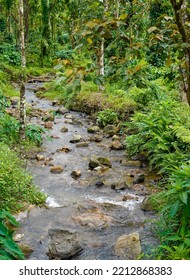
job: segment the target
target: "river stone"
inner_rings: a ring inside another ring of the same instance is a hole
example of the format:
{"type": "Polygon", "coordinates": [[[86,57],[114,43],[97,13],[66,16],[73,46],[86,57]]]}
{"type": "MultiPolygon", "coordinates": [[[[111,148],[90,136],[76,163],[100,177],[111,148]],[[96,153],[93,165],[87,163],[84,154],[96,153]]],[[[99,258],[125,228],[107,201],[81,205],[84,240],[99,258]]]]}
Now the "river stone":
{"type": "Polygon", "coordinates": [[[63,117],[67,119],[72,119],[73,121],[74,117],[72,114],[67,114],[63,117]]]}
{"type": "Polygon", "coordinates": [[[81,143],[77,143],[76,146],[77,148],[88,147],[89,146],[88,142],[79,142],[81,143]]]}
{"type": "Polygon", "coordinates": [[[37,154],[36,157],[37,160],[40,161],[44,161],[45,160],[45,156],[43,155],[37,154]]]}
{"type": "Polygon", "coordinates": [[[59,130],[64,133],[67,132],[68,132],[68,128],[64,126],[65,127],[63,127],[59,130]]]}
{"type": "Polygon", "coordinates": [[[49,113],[49,114],[42,116],[42,121],[46,122],[50,121],[54,121],[55,117],[53,114],[54,113],[49,113]]]}
{"type": "Polygon", "coordinates": [[[111,168],[112,166],[112,165],[109,159],[107,158],[98,157],[97,160],[101,163],[99,164],[107,166],[111,168]]]}
{"type": "Polygon", "coordinates": [[[105,214],[100,212],[101,213],[83,213],[77,216],[73,217],[73,220],[78,223],[82,226],[85,226],[93,230],[101,230],[109,227],[112,219],[111,218],[111,217],[105,214]]]}
{"type": "Polygon", "coordinates": [[[134,201],[138,201],[139,200],[138,196],[130,194],[126,194],[128,195],[124,195],[122,201],[127,201],[131,200],[134,201]]]}
{"type": "Polygon", "coordinates": [[[72,151],[72,149],[68,148],[70,147],[65,146],[61,147],[62,148],[55,150],[58,152],[63,152],[68,153],[72,151]]]}
{"type": "Polygon", "coordinates": [[[76,143],[80,142],[82,137],[80,136],[82,135],[78,135],[76,134],[74,135],[73,136],[73,137],[70,141],[70,143],[76,143]]]}
{"type": "Polygon", "coordinates": [[[120,137],[119,136],[115,134],[114,136],[113,134],[112,141],[117,141],[115,140],[119,141],[120,139],[120,137]]]}
{"type": "Polygon", "coordinates": [[[144,182],[145,180],[145,176],[142,172],[141,174],[138,174],[133,182],[133,184],[139,184],[144,182]]]}
{"type": "Polygon", "coordinates": [[[53,166],[50,168],[50,172],[52,173],[56,173],[54,174],[58,173],[56,174],[61,173],[63,172],[63,167],[59,165],[55,166],[53,166]]]}
{"type": "Polygon", "coordinates": [[[151,201],[151,197],[149,196],[147,196],[147,198],[146,196],[142,202],[141,206],[141,210],[146,211],[155,211],[153,204],[151,201]]]}
{"type": "Polygon", "coordinates": [[[81,171],[77,170],[73,170],[70,175],[71,175],[72,178],[76,179],[80,177],[81,175],[81,171]]]}
{"type": "Polygon", "coordinates": [[[28,258],[34,250],[32,248],[30,245],[23,243],[18,243],[18,245],[24,254],[25,258],[28,258]]]}
{"type": "Polygon", "coordinates": [[[133,167],[140,168],[142,165],[143,164],[139,161],[138,160],[134,161],[126,160],[122,160],[121,165],[124,166],[129,167],[133,167]]]}
{"type": "Polygon", "coordinates": [[[90,126],[92,127],[88,127],[87,130],[88,133],[96,133],[100,131],[100,128],[97,126],[90,126]]]}
{"type": "Polygon", "coordinates": [[[73,120],[71,119],[66,119],[65,122],[67,124],[73,124],[73,120]]]}
{"type": "Polygon", "coordinates": [[[117,127],[113,125],[107,125],[103,130],[104,133],[111,137],[112,136],[116,134],[117,132],[117,127]]]}
{"type": "Polygon", "coordinates": [[[48,129],[52,129],[53,127],[53,123],[49,121],[47,122],[45,122],[44,127],[48,129]]]}
{"type": "Polygon", "coordinates": [[[123,145],[120,141],[116,140],[112,142],[110,146],[111,149],[114,150],[119,150],[123,149],[123,145]]]}
{"type": "Polygon", "coordinates": [[[69,112],[65,107],[61,107],[57,109],[56,112],[57,114],[64,115],[68,113],[69,112]]]}
{"type": "Polygon", "coordinates": [[[119,237],[115,245],[114,246],[114,251],[115,255],[116,255],[123,259],[130,260],[134,260],[138,259],[141,253],[141,246],[140,241],[139,234],[134,232],[128,235],[123,235],[119,237]]]}
{"type": "Polygon", "coordinates": [[[63,229],[49,229],[48,233],[50,237],[50,242],[47,255],[48,255],[50,259],[55,259],[59,260],[66,259],[70,259],[75,256],[82,252],[83,248],[79,242],[78,235],[78,233],[74,231],[63,229]]]}

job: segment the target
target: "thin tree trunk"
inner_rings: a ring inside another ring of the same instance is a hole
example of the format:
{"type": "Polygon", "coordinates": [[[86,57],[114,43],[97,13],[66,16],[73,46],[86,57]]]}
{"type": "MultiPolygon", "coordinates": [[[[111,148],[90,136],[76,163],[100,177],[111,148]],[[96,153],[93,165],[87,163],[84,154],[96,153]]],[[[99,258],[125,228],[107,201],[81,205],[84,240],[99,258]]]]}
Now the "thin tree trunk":
{"type": "Polygon", "coordinates": [[[26,104],[25,97],[25,70],[26,64],[25,45],[25,41],[24,22],[24,11],[23,0],[19,0],[19,6],[20,32],[20,40],[21,58],[22,73],[21,77],[20,96],[20,130],[19,132],[20,140],[24,140],[25,138],[25,131],[26,119],[25,102],[26,104]]]}

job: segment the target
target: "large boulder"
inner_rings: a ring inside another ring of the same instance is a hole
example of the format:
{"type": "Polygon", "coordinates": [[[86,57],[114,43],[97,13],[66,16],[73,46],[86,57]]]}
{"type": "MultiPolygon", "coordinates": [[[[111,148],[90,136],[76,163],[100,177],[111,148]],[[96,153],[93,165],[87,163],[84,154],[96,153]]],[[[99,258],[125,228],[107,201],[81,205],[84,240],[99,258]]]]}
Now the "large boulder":
{"type": "Polygon", "coordinates": [[[100,128],[97,126],[91,126],[87,128],[87,132],[90,133],[96,133],[100,131],[100,128]]]}
{"type": "Polygon", "coordinates": [[[66,259],[70,259],[75,256],[82,252],[83,249],[79,241],[78,237],[78,233],[74,231],[65,229],[49,229],[48,233],[50,237],[50,241],[47,254],[48,255],[50,259],[55,259],[59,260],[66,259]]]}
{"type": "Polygon", "coordinates": [[[114,246],[114,251],[115,255],[116,255],[123,259],[132,260],[138,259],[141,253],[141,247],[139,235],[139,234],[135,232],[128,235],[123,235],[119,237],[115,245],[114,246]]]}

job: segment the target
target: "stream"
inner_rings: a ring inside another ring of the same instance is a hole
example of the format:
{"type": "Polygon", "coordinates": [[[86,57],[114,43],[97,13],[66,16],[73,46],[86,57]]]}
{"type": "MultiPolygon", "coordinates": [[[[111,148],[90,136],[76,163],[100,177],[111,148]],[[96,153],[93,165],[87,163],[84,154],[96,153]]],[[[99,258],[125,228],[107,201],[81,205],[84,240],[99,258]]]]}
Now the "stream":
{"type": "MultiPolygon", "coordinates": [[[[34,250],[27,259],[36,260],[49,260],[47,253],[50,240],[48,232],[51,229],[63,229],[76,232],[82,248],[80,254],[73,255],[72,259],[87,260],[120,259],[125,258],[115,253],[114,246],[120,236],[135,233],[139,233],[142,252],[146,252],[157,243],[150,229],[150,220],[155,218],[155,214],[150,211],[141,210],[142,201],[152,190],[153,177],[148,171],[146,166],[141,166],[137,160],[132,161],[127,158],[125,149],[111,149],[113,139],[101,131],[88,134],[87,129],[95,124],[91,117],[79,112],[70,112],[56,115],[54,121],[48,121],[49,129],[43,143],[41,152],[28,159],[27,168],[34,178],[35,183],[47,196],[46,207],[32,207],[27,211],[16,216],[20,223],[18,233],[22,235],[21,242],[29,245],[34,250]],[[89,168],[89,163],[92,156],[107,158],[111,163],[111,167],[105,167],[89,168]],[[133,182],[138,174],[145,174],[145,182],[133,182]],[[50,172],[52,167],[64,168],[58,173],[50,172]]],[[[27,83],[26,92],[27,102],[31,104],[32,108],[41,111],[41,116],[37,114],[30,118],[30,122],[44,126],[45,122],[41,118],[50,110],[58,111],[58,106],[53,106],[51,101],[37,98],[34,91],[41,83],[27,83]]],[[[122,142],[125,136],[121,134],[114,138],[122,142]]]]}

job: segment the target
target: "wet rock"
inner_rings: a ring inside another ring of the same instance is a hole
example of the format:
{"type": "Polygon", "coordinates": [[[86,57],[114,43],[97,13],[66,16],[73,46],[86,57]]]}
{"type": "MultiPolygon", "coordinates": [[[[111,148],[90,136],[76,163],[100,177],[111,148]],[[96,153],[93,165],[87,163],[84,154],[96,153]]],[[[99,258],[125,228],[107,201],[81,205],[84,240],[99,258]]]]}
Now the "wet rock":
{"type": "Polygon", "coordinates": [[[45,160],[45,156],[43,155],[37,154],[36,157],[37,160],[40,161],[44,161],[45,160]]]}
{"type": "Polygon", "coordinates": [[[73,124],[73,120],[72,119],[68,119],[64,121],[66,122],[64,123],[69,124],[73,124]]]}
{"type": "Polygon", "coordinates": [[[70,175],[71,175],[72,178],[76,179],[80,177],[81,175],[81,171],[77,170],[73,170],[70,175]]]}
{"type": "Polygon", "coordinates": [[[61,107],[57,109],[56,112],[57,114],[64,115],[68,113],[69,112],[68,109],[65,108],[65,107],[61,107]]]}
{"type": "Polygon", "coordinates": [[[48,255],[50,259],[55,259],[59,260],[66,259],[70,259],[75,256],[82,252],[83,248],[79,242],[78,233],[74,231],[63,229],[49,229],[48,233],[50,237],[50,243],[48,247],[48,251],[47,254],[48,255]]]}
{"type": "Polygon", "coordinates": [[[142,202],[141,206],[141,210],[146,211],[155,211],[155,208],[152,201],[151,202],[151,198],[152,197],[148,196],[147,197],[146,196],[142,202]]]}
{"type": "Polygon", "coordinates": [[[18,245],[24,254],[25,258],[27,259],[31,254],[32,252],[33,254],[33,250],[34,251],[30,245],[23,243],[18,243],[18,245]]]}
{"type": "Polygon", "coordinates": [[[73,137],[70,141],[70,143],[76,143],[80,142],[82,138],[81,135],[76,134],[74,135],[73,136],[73,137]]]}
{"type": "Polygon", "coordinates": [[[141,174],[136,175],[136,177],[134,181],[133,180],[133,184],[139,184],[144,182],[145,180],[145,176],[142,172],[141,174]]]}
{"type": "Polygon", "coordinates": [[[60,105],[60,101],[58,100],[53,100],[52,102],[52,106],[56,106],[60,105]]]}
{"type": "Polygon", "coordinates": [[[72,119],[73,120],[74,119],[74,115],[71,114],[67,114],[63,117],[67,119],[72,119]]]}
{"type": "Polygon", "coordinates": [[[55,150],[58,152],[63,152],[68,153],[72,151],[72,149],[68,148],[70,147],[64,146],[62,148],[55,150]]]}
{"type": "Polygon", "coordinates": [[[116,134],[118,130],[116,126],[112,125],[107,125],[103,130],[104,133],[110,137],[116,134]]]}
{"type": "Polygon", "coordinates": [[[131,167],[133,168],[134,167],[140,168],[142,165],[143,164],[139,161],[134,161],[126,160],[122,160],[121,164],[122,166],[131,167]]]}
{"type": "Polygon", "coordinates": [[[111,168],[112,165],[109,159],[107,158],[97,157],[94,155],[90,158],[89,167],[93,169],[99,167],[99,166],[102,167],[106,166],[107,167],[111,168]]]}
{"type": "Polygon", "coordinates": [[[124,184],[116,182],[111,184],[111,189],[113,189],[117,191],[124,190],[127,188],[125,184],[123,183],[124,184]]]}
{"type": "Polygon", "coordinates": [[[13,236],[13,240],[16,242],[19,242],[24,236],[24,234],[17,234],[13,236]]]}
{"type": "Polygon", "coordinates": [[[63,172],[63,167],[59,165],[55,166],[53,166],[50,168],[50,172],[52,173],[56,173],[54,174],[58,173],[56,174],[61,173],[63,172]]]}
{"type": "Polygon", "coordinates": [[[123,145],[120,141],[116,140],[112,142],[110,146],[111,149],[114,150],[119,150],[123,149],[123,145]]]}
{"type": "Polygon", "coordinates": [[[113,141],[119,141],[120,139],[121,138],[117,135],[113,135],[112,140],[113,141]]]}
{"type": "Polygon", "coordinates": [[[73,121],[72,125],[73,123],[73,125],[82,126],[83,125],[82,121],[79,120],[74,118],[73,121]]]}
{"type": "Polygon", "coordinates": [[[78,148],[88,147],[89,146],[88,142],[79,142],[81,143],[77,143],[76,146],[78,148]]]}
{"type": "Polygon", "coordinates": [[[138,196],[137,196],[130,194],[126,194],[128,195],[124,195],[122,201],[134,200],[137,201],[139,200],[138,196]]]}
{"type": "Polygon", "coordinates": [[[100,135],[95,135],[89,138],[91,139],[88,140],[93,141],[98,143],[102,141],[103,137],[100,135]]]}
{"type": "Polygon", "coordinates": [[[46,122],[50,121],[54,121],[55,117],[56,116],[52,113],[51,113],[49,114],[48,114],[44,116],[42,116],[42,121],[46,122]]]}
{"type": "Polygon", "coordinates": [[[53,139],[59,139],[61,137],[57,135],[51,135],[50,137],[53,139]]]}
{"type": "Polygon", "coordinates": [[[10,102],[12,107],[15,108],[16,108],[20,101],[19,97],[10,97],[10,102]]]}
{"type": "Polygon", "coordinates": [[[96,230],[104,229],[108,227],[109,227],[111,221],[111,217],[103,213],[99,212],[100,213],[83,213],[80,215],[73,217],[73,220],[78,223],[82,226],[85,226],[91,229],[96,230]]]}
{"type": "Polygon", "coordinates": [[[97,158],[101,165],[108,166],[110,169],[112,166],[112,165],[109,159],[107,158],[99,157],[97,158]]]}
{"type": "Polygon", "coordinates": [[[97,126],[90,126],[92,127],[88,127],[87,130],[88,133],[96,133],[100,131],[100,128],[97,126]]]}
{"type": "Polygon", "coordinates": [[[45,122],[44,127],[48,129],[52,129],[53,127],[53,123],[49,121],[47,122],[45,122]]]}
{"type": "Polygon", "coordinates": [[[91,159],[90,157],[89,167],[93,169],[99,166],[103,166],[101,164],[95,155],[92,155],[91,159]]]}
{"type": "Polygon", "coordinates": [[[128,235],[123,235],[119,237],[115,245],[114,246],[114,252],[115,254],[123,259],[130,260],[134,260],[138,259],[141,253],[141,247],[139,235],[138,233],[132,233],[128,235]]]}
{"type": "Polygon", "coordinates": [[[95,186],[99,188],[100,187],[104,186],[104,182],[100,181],[97,181],[95,184],[95,186]]]}
{"type": "Polygon", "coordinates": [[[64,126],[65,127],[63,127],[59,130],[63,133],[68,132],[68,128],[64,126]]]}

